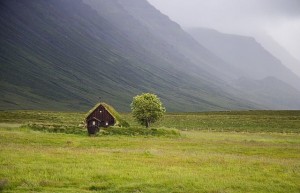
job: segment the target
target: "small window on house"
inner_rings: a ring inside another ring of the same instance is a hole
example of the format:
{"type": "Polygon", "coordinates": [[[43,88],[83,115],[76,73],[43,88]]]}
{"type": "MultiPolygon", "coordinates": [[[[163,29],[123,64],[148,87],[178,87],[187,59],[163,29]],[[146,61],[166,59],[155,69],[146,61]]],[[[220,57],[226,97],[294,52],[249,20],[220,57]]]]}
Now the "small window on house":
{"type": "Polygon", "coordinates": [[[100,113],[102,113],[102,110],[100,110],[100,113]]]}
{"type": "Polygon", "coordinates": [[[93,125],[96,125],[96,123],[97,122],[93,121],[93,125]]]}
{"type": "Polygon", "coordinates": [[[108,126],[108,122],[104,123],[107,125],[105,126],[108,126]]]}

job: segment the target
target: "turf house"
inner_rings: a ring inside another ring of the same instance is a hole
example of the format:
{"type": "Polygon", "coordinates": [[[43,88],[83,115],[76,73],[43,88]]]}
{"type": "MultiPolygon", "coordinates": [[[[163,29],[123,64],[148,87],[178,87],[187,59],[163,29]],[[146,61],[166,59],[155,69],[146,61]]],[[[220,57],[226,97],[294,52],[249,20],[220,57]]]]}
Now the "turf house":
{"type": "Polygon", "coordinates": [[[105,103],[97,103],[87,114],[85,120],[86,125],[89,134],[95,134],[100,131],[100,127],[105,127],[116,126],[125,127],[129,126],[129,124],[121,118],[120,114],[111,106],[105,103]]]}

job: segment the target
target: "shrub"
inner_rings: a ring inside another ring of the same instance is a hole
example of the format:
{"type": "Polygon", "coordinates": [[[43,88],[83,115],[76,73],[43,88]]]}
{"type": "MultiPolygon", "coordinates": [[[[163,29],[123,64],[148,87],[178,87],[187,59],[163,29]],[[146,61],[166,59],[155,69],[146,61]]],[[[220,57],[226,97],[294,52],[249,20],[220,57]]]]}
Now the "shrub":
{"type": "Polygon", "coordinates": [[[107,128],[104,128],[100,130],[101,135],[116,135],[135,136],[165,136],[169,137],[176,136],[180,136],[180,135],[179,131],[175,129],[161,128],[152,128],[148,129],[140,127],[129,127],[125,128],[115,127],[111,127],[107,128]]]}
{"type": "Polygon", "coordinates": [[[82,127],[71,126],[61,125],[54,125],[36,124],[29,124],[25,126],[22,127],[25,127],[35,131],[39,131],[53,133],[58,133],[75,134],[86,135],[87,133],[86,129],[82,127]]]}

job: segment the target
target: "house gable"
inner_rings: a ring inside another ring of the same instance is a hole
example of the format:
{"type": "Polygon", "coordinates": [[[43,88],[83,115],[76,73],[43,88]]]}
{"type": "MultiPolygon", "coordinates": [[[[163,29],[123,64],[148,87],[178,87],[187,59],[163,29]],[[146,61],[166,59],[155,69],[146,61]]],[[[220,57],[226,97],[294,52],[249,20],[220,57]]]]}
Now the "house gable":
{"type": "Polygon", "coordinates": [[[113,126],[116,122],[115,118],[111,114],[104,106],[100,104],[95,108],[93,110],[86,118],[86,122],[88,127],[91,126],[95,125],[99,127],[104,127],[113,126]]]}
{"type": "Polygon", "coordinates": [[[113,107],[105,103],[98,103],[88,112],[85,118],[85,120],[87,127],[92,126],[90,120],[94,118],[100,120],[95,122],[100,124],[98,127],[106,127],[116,125],[122,127],[129,127],[129,125],[119,114],[113,107]]]}

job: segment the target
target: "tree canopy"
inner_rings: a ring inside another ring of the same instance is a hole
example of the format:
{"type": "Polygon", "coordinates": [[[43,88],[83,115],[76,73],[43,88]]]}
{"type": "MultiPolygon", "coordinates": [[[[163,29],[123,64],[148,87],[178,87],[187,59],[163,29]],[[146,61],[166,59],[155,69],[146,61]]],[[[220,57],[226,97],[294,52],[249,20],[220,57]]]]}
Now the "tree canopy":
{"type": "Polygon", "coordinates": [[[147,128],[153,123],[159,120],[163,115],[166,111],[166,110],[159,98],[155,94],[147,93],[143,93],[143,94],[135,96],[132,103],[131,104],[132,113],[134,118],[141,124],[147,127],[147,128]]]}

